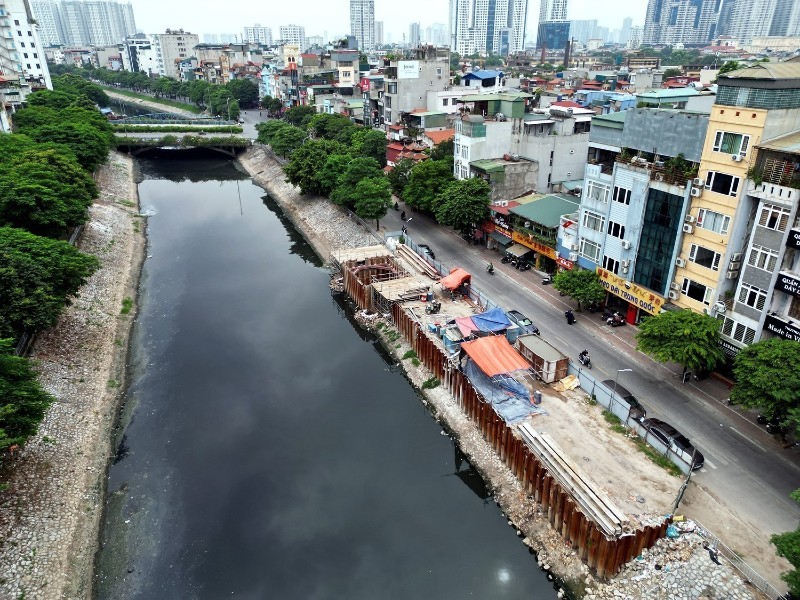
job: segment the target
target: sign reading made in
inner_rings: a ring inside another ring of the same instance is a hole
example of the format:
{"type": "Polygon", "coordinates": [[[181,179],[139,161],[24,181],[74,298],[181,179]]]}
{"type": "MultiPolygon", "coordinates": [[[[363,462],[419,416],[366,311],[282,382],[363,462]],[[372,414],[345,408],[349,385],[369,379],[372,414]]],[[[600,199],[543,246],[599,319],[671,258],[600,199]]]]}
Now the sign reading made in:
{"type": "Polygon", "coordinates": [[[643,310],[651,314],[658,314],[661,310],[662,306],[664,302],[664,298],[645,288],[643,288],[634,283],[628,281],[601,267],[597,267],[596,271],[599,277],[600,283],[611,293],[621,298],[643,310]]]}

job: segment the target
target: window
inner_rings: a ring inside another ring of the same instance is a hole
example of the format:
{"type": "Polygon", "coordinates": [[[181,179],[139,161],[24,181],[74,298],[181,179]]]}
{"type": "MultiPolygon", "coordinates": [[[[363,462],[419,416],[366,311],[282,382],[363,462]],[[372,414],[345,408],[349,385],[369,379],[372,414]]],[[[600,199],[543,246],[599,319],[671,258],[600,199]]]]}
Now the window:
{"type": "Polygon", "coordinates": [[[709,305],[714,292],[713,288],[709,288],[704,285],[687,278],[685,278],[682,287],[682,293],[686,295],[690,298],[703,303],[704,304],[709,305]]]}
{"type": "Polygon", "coordinates": [[[28,58],[28,53],[23,53],[24,58],[28,58]]]}
{"type": "Polygon", "coordinates": [[[469,178],[469,169],[466,167],[462,167],[461,172],[461,176],[464,180],[465,179],[469,178]]]}
{"type": "Polygon", "coordinates": [[[465,145],[461,147],[461,156],[465,159],[469,159],[469,146],[465,145]]]}
{"type": "Polygon", "coordinates": [[[755,244],[750,250],[748,260],[748,265],[770,272],[774,271],[776,266],[778,256],[778,252],[755,244]]]}
{"type": "Polygon", "coordinates": [[[719,317],[724,320],[721,332],[724,335],[739,342],[746,344],[752,343],[755,337],[755,330],[752,329],[727,317],[719,317]]]}
{"type": "Polygon", "coordinates": [[[27,35],[30,37],[32,37],[32,31],[27,31],[27,35]]]}
{"type": "Polygon", "coordinates": [[[459,156],[460,154],[460,144],[456,144],[458,143],[454,144],[454,154],[455,156],[459,156]]]}
{"type": "Polygon", "coordinates": [[[739,182],[739,178],[734,176],[723,173],[712,171],[708,171],[706,179],[706,188],[714,192],[732,196],[736,196],[738,192],[739,182]]]}
{"type": "Polygon", "coordinates": [[[749,144],[749,136],[733,133],[721,131],[717,131],[714,142],[713,151],[732,155],[737,154],[743,157],[746,156],[749,144]]]}
{"type": "Polygon", "coordinates": [[[33,57],[34,59],[38,58],[38,54],[37,53],[33,53],[33,57]]]}
{"type": "Polygon", "coordinates": [[[754,308],[758,310],[763,310],[766,301],[767,291],[761,289],[747,284],[742,284],[738,296],[738,301],[746,305],[754,308]]]}
{"type": "Polygon", "coordinates": [[[15,18],[14,22],[15,26],[19,26],[20,24],[19,20],[16,20],[15,18]]]}
{"type": "Polygon", "coordinates": [[[20,47],[25,48],[25,44],[24,42],[20,42],[20,47]]]}
{"type": "Polygon", "coordinates": [[[443,106],[448,106],[449,104],[449,99],[447,98],[443,98],[442,103],[443,106]]]}
{"type": "Polygon", "coordinates": [[[600,245],[581,237],[579,247],[581,256],[590,260],[596,263],[599,261],[600,253],[600,245]]]}
{"type": "Polygon", "coordinates": [[[387,87],[387,93],[390,94],[397,94],[397,83],[389,83],[387,87]]]}
{"type": "Polygon", "coordinates": [[[604,255],[603,262],[603,268],[615,274],[618,274],[619,266],[619,261],[604,255]]]}
{"type": "Polygon", "coordinates": [[[696,223],[697,227],[712,231],[712,232],[726,235],[730,224],[730,217],[721,213],[705,209],[700,209],[698,215],[696,223]]]}
{"type": "MultiPolygon", "coordinates": [[[[389,96],[385,96],[384,99],[384,103],[387,108],[391,108],[392,104],[392,98],[389,96]]],[[[389,116],[387,113],[387,118],[389,118],[389,116]]]]}
{"type": "Polygon", "coordinates": [[[602,215],[591,211],[585,210],[583,214],[582,226],[595,231],[602,232],[604,229],[605,220],[602,215]]]}
{"type": "Polygon", "coordinates": [[[698,245],[692,244],[690,248],[689,260],[701,266],[711,269],[715,271],[719,270],[719,263],[721,258],[720,254],[714,251],[698,245]]]}
{"type": "Polygon", "coordinates": [[[613,193],[613,197],[614,201],[619,202],[626,205],[630,205],[631,190],[615,186],[613,193]]]}
{"type": "Polygon", "coordinates": [[[441,77],[443,73],[442,68],[440,67],[438,68],[436,68],[436,72],[437,76],[441,77]]]}
{"type": "Polygon", "coordinates": [[[613,237],[621,239],[624,239],[625,231],[624,225],[611,221],[609,221],[608,226],[607,233],[613,237]]]}
{"type": "Polygon", "coordinates": [[[779,231],[785,231],[788,221],[790,210],[787,208],[768,204],[764,204],[761,208],[758,221],[758,224],[763,227],[779,231]]]}
{"type": "Polygon", "coordinates": [[[586,198],[593,199],[604,203],[608,202],[609,188],[599,184],[593,181],[589,181],[586,187],[586,198]]]}

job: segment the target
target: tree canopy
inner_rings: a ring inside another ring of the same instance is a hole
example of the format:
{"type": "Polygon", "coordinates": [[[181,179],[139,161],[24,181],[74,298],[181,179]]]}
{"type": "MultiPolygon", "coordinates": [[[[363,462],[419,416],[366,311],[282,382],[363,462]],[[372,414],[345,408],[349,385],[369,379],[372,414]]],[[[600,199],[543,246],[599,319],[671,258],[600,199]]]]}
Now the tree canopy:
{"type": "MultiPolygon", "coordinates": [[[[800,595],[800,557],[800,526],[793,531],[780,534],[775,534],[771,536],[771,542],[776,548],[776,553],[780,556],[786,558],[794,568],[790,571],[782,574],[781,578],[788,584],[789,590],[794,596],[800,595]]],[[[794,501],[800,503],[800,488],[789,495],[794,501]]]]}
{"type": "Polygon", "coordinates": [[[228,82],[226,86],[239,105],[250,108],[256,106],[258,102],[258,96],[259,92],[258,85],[246,78],[244,79],[234,79],[228,82]]]}
{"type": "Polygon", "coordinates": [[[37,142],[50,142],[62,144],[71,150],[80,164],[88,171],[93,171],[106,160],[110,147],[110,140],[108,136],[89,124],[72,121],[64,121],[24,131],[37,142]]]}
{"type": "Polygon", "coordinates": [[[384,176],[361,179],[356,186],[355,191],[356,196],[355,207],[356,214],[363,219],[376,219],[376,229],[379,229],[379,220],[385,216],[391,201],[391,186],[384,176]]]}
{"type": "Polygon", "coordinates": [[[784,422],[788,421],[796,427],[800,425],[800,372],[789,365],[800,365],[800,342],[777,338],[772,338],[749,345],[738,353],[734,361],[733,371],[736,382],[730,394],[731,401],[749,408],[758,408],[770,419],[774,418],[784,422]]]}
{"type": "Polygon", "coordinates": [[[385,167],[387,163],[386,151],[387,141],[385,133],[373,129],[363,128],[366,132],[361,141],[361,156],[372,158],[377,161],[380,167],[385,167]]]}
{"type": "Polygon", "coordinates": [[[605,299],[606,291],[602,285],[596,272],[585,269],[568,269],[558,272],[553,279],[553,287],[576,301],[580,310],[581,306],[593,303],[600,303],[605,299]]]}
{"type": "Polygon", "coordinates": [[[54,325],[63,307],[100,265],[96,257],[84,254],[66,242],[40,237],[18,229],[0,226],[0,280],[3,284],[0,288],[0,337],[17,337],[25,330],[40,330],[54,325]]]}
{"type": "Polygon", "coordinates": [[[387,177],[391,185],[393,193],[399,197],[403,198],[404,189],[408,183],[411,171],[415,163],[412,159],[405,158],[395,163],[395,164],[391,171],[388,172],[387,177]]]}
{"type": "Polygon", "coordinates": [[[450,163],[446,161],[427,160],[416,164],[412,169],[403,193],[403,198],[410,206],[435,213],[437,204],[437,198],[447,185],[455,180],[450,163]]]}
{"type": "Polygon", "coordinates": [[[313,106],[296,106],[287,110],[284,114],[284,119],[291,124],[300,127],[307,127],[312,117],[317,114],[316,108],[313,106]]]}
{"type": "Polygon", "coordinates": [[[29,437],[35,434],[42,419],[53,398],[43,389],[38,380],[38,376],[28,359],[14,355],[13,339],[0,339],[0,452],[15,444],[23,445],[29,437]]]}
{"type": "Polygon", "coordinates": [[[451,181],[437,196],[435,214],[438,222],[445,225],[451,226],[457,231],[464,234],[471,233],[477,225],[481,224],[489,216],[490,190],[488,183],[480,178],[471,178],[463,180],[451,181]]]}
{"type": "Polygon", "coordinates": [[[324,140],[307,140],[303,145],[293,152],[290,160],[284,167],[284,172],[287,177],[287,181],[299,187],[302,194],[325,194],[329,190],[319,176],[330,154],[346,154],[346,147],[336,141],[324,140]]]}
{"type": "Polygon", "coordinates": [[[307,138],[307,133],[301,128],[288,125],[288,126],[278,129],[272,137],[270,144],[274,152],[283,156],[291,155],[294,151],[302,145],[307,138]]]}
{"type": "Polygon", "coordinates": [[[659,362],[675,362],[682,365],[686,371],[712,370],[724,357],[718,343],[720,322],[713,317],[688,310],[670,310],[648,318],[640,324],[639,331],[636,335],[637,349],[651,356],[659,362]]]}
{"type": "Polygon", "coordinates": [[[335,203],[346,206],[350,208],[354,208],[358,198],[357,185],[361,180],[371,178],[382,178],[383,174],[382,170],[378,162],[371,158],[365,157],[359,157],[351,160],[348,164],[345,170],[337,179],[336,185],[330,197],[335,203]]]}

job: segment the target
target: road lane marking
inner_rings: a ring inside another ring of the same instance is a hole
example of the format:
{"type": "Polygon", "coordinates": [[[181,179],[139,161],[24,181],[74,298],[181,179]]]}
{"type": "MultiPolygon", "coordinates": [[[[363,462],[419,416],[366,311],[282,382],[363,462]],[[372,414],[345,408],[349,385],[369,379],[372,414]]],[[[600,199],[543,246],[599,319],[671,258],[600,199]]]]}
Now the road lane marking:
{"type": "Polygon", "coordinates": [[[767,453],[768,451],[766,448],[732,426],[729,426],[732,431],[736,433],[744,439],[757,447],[764,452],[767,453]]]}
{"type": "Polygon", "coordinates": [[[708,466],[712,468],[713,469],[717,469],[717,467],[714,463],[707,459],[706,459],[704,463],[705,466],[708,466]]]}

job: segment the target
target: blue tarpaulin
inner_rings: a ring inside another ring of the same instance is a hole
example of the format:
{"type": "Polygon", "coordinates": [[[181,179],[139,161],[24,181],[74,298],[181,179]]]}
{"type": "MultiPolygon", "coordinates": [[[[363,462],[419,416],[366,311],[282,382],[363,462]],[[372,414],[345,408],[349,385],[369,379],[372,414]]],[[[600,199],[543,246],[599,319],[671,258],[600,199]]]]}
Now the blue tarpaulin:
{"type": "Polygon", "coordinates": [[[485,399],[490,402],[497,413],[506,423],[513,424],[521,421],[531,414],[548,414],[543,408],[534,405],[531,400],[530,395],[526,387],[510,378],[506,378],[501,382],[495,382],[484,374],[470,358],[465,368],[465,372],[470,382],[485,399]]]}
{"type": "Polygon", "coordinates": [[[472,316],[472,320],[479,331],[488,332],[496,332],[506,329],[511,326],[511,322],[503,311],[499,308],[493,308],[483,313],[472,316]]]}

